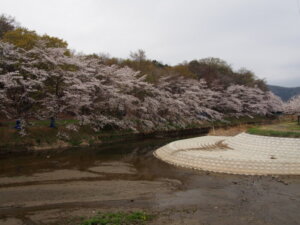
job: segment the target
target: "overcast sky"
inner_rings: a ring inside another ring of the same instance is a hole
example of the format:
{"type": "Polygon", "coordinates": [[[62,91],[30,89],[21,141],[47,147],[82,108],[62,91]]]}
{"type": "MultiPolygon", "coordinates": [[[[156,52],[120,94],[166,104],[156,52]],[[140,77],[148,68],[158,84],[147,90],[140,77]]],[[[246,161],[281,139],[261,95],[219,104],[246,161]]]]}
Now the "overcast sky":
{"type": "Polygon", "coordinates": [[[265,78],[269,84],[281,85],[291,87],[300,85],[300,6],[298,0],[0,0],[0,12],[14,16],[22,26],[35,30],[40,34],[46,33],[50,35],[59,37],[69,42],[69,47],[79,52],[90,53],[107,53],[115,57],[128,57],[130,52],[139,49],[145,49],[148,58],[158,60],[173,65],[181,62],[208,57],[219,57],[231,64],[234,69],[245,67],[251,70],[260,78],[265,78]]]}

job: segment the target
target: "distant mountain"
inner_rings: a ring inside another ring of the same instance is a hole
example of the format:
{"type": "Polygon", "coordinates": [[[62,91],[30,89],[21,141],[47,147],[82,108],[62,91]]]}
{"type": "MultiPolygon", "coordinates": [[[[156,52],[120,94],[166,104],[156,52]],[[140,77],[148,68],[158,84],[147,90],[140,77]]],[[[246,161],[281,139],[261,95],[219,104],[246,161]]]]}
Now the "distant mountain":
{"type": "Polygon", "coordinates": [[[296,95],[300,95],[300,87],[290,88],[278,86],[270,85],[268,85],[269,89],[276,95],[280,97],[283,101],[287,101],[291,98],[296,95]]]}

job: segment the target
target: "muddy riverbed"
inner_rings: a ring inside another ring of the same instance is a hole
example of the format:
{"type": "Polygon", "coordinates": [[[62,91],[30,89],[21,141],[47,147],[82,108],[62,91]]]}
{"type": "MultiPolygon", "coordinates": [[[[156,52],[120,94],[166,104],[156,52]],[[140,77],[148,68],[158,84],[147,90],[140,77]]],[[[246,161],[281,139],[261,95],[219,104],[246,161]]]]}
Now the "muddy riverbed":
{"type": "Polygon", "coordinates": [[[133,211],[142,210],[156,216],[149,224],[156,225],[164,224],[177,225],[239,225],[243,224],[272,225],[300,225],[300,176],[273,177],[269,176],[238,176],[208,173],[177,168],[164,163],[153,157],[152,152],[157,148],[175,139],[148,139],[126,143],[118,143],[100,147],[29,153],[1,156],[0,163],[0,225],[75,225],[80,223],[84,217],[92,216],[99,212],[133,211]]]}

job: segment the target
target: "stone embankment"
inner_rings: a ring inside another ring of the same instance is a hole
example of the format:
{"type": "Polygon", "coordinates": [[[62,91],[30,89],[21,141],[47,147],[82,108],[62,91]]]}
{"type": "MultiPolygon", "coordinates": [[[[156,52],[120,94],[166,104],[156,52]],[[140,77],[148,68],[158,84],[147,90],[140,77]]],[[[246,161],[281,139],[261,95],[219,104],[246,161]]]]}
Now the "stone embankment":
{"type": "Polygon", "coordinates": [[[177,166],[206,171],[232,174],[251,175],[300,175],[300,139],[292,138],[282,138],[251,135],[246,133],[242,133],[233,137],[217,136],[207,136],[182,140],[176,141],[168,144],[156,150],[153,155],[166,162],[177,166]]]}

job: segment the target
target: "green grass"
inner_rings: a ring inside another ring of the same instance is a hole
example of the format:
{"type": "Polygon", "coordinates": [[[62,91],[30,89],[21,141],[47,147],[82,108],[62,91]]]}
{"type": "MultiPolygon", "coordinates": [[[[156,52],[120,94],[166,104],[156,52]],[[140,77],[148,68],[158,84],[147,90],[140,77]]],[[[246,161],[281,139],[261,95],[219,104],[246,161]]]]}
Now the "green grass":
{"type": "Polygon", "coordinates": [[[75,132],[67,130],[66,127],[69,124],[77,124],[79,121],[72,119],[67,119],[63,120],[57,120],[56,122],[57,128],[49,128],[50,120],[43,120],[39,121],[37,120],[33,120],[29,121],[29,125],[27,127],[27,135],[23,137],[20,136],[18,130],[14,129],[15,121],[9,121],[1,122],[0,127],[0,147],[6,148],[20,146],[26,147],[27,146],[31,146],[45,144],[51,144],[55,143],[58,139],[57,135],[59,131],[66,133],[70,136],[70,143],[75,146],[79,145],[85,136],[80,132],[75,132]]]}
{"type": "MultiPolygon", "coordinates": [[[[57,119],[56,124],[57,128],[49,128],[50,120],[33,120],[29,121],[29,125],[27,127],[27,136],[20,136],[19,132],[14,129],[15,121],[0,121],[0,149],[14,149],[19,147],[25,149],[31,146],[45,146],[50,145],[56,146],[57,141],[62,141],[71,146],[79,146],[84,143],[88,143],[92,145],[96,144],[116,142],[130,139],[138,137],[138,134],[132,130],[104,129],[100,131],[95,131],[89,126],[79,126],[77,131],[67,129],[67,125],[71,124],[75,124],[79,125],[79,121],[74,119],[57,119]],[[65,135],[57,135],[62,133],[65,135]]],[[[212,123],[208,121],[200,124],[195,123],[193,124],[189,124],[185,127],[173,123],[169,123],[164,126],[156,127],[156,131],[145,131],[144,134],[149,134],[157,132],[180,131],[187,129],[202,128],[207,128],[213,126],[216,128],[220,127],[237,125],[245,123],[261,123],[268,118],[262,117],[257,117],[253,118],[245,117],[246,118],[227,118],[221,121],[216,121],[212,123]]]]}
{"type": "Polygon", "coordinates": [[[282,128],[285,129],[296,131],[299,131],[300,133],[300,125],[295,122],[287,122],[285,123],[281,123],[282,128]]]}
{"type": "Polygon", "coordinates": [[[270,121],[275,118],[268,118],[264,116],[254,116],[252,117],[245,116],[241,117],[237,117],[239,118],[231,117],[226,117],[222,119],[224,120],[218,121],[213,122],[214,126],[218,127],[218,126],[231,125],[229,126],[244,124],[257,124],[264,123],[270,121]]]}
{"type": "Polygon", "coordinates": [[[266,136],[282,137],[299,138],[300,138],[300,126],[293,122],[286,122],[284,123],[274,124],[272,125],[264,126],[249,128],[247,132],[251,134],[266,136]]]}
{"type": "Polygon", "coordinates": [[[137,212],[125,213],[119,212],[117,213],[100,213],[93,217],[85,220],[79,225],[141,225],[146,224],[146,222],[151,220],[154,217],[143,212],[137,212]]]}
{"type": "MultiPolygon", "coordinates": [[[[50,120],[30,120],[28,121],[30,125],[30,126],[39,127],[49,127],[50,124],[50,120]]],[[[56,125],[59,126],[65,126],[69,124],[78,124],[79,122],[78,120],[72,119],[65,119],[61,120],[56,120],[56,125]]],[[[2,128],[6,127],[13,128],[15,125],[15,121],[4,121],[6,122],[2,122],[2,128]]]]}
{"type": "Polygon", "coordinates": [[[104,130],[96,132],[89,126],[78,126],[78,130],[72,130],[65,128],[70,124],[78,124],[80,121],[73,119],[64,119],[56,121],[56,128],[49,128],[50,120],[43,120],[39,121],[35,120],[29,121],[29,124],[26,129],[27,131],[27,135],[22,137],[16,129],[14,129],[15,121],[4,121],[0,123],[0,149],[8,149],[20,147],[21,148],[32,146],[47,145],[51,145],[56,143],[60,140],[70,144],[72,146],[78,146],[85,142],[89,143],[93,145],[102,142],[106,142],[117,141],[121,138],[125,138],[134,135],[131,130],[104,130]],[[62,136],[58,136],[58,133],[66,134],[65,138],[62,136]]]}

